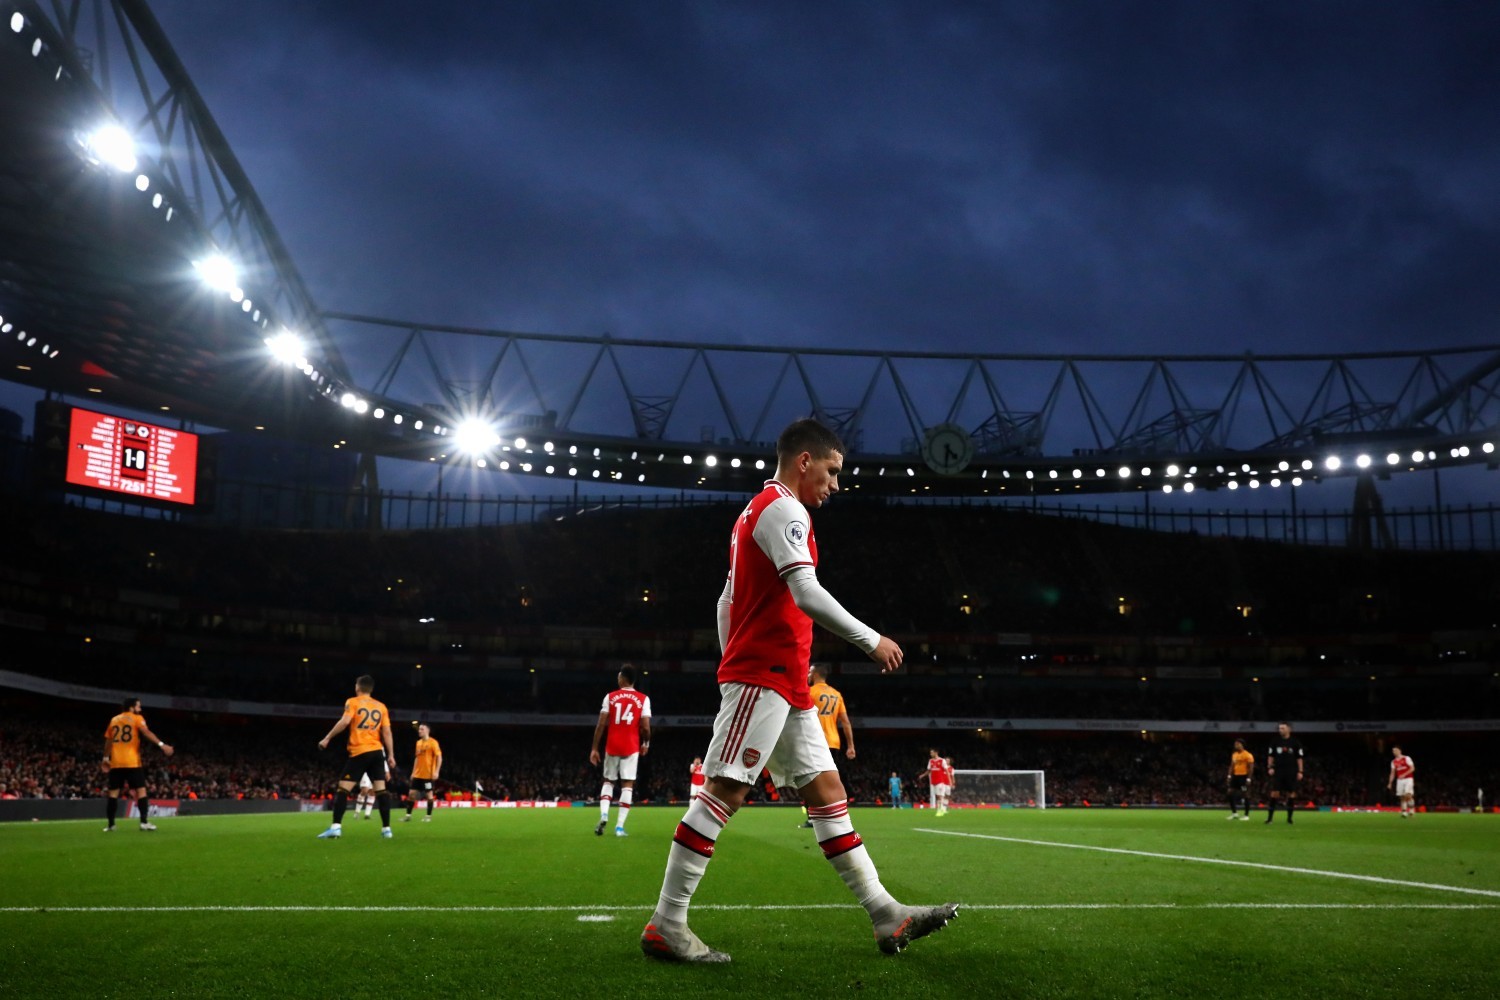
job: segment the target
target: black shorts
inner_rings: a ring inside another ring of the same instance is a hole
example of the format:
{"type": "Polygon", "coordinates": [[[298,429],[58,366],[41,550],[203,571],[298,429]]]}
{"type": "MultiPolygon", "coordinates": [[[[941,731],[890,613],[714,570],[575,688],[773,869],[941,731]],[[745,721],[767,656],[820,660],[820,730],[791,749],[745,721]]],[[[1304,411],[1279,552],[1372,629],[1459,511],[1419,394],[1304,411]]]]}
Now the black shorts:
{"type": "Polygon", "coordinates": [[[1277,791],[1285,793],[1296,791],[1299,783],[1296,771],[1291,771],[1286,773],[1279,772],[1271,778],[1272,788],[1277,791]]]}
{"type": "Polygon", "coordinates": [[[140,790],[144,789],[144,769],[140,767],[112,767],[107,774],[106,786],[108,790],[119,790],[127,785],[133,789],[140,790]]]}
{"type": "Polygon", "coordinates": [[[1235,775],[1230,777],[1228,786],[1232,791],[1241,792],[1245,791],[1248,785],[1249,779],[1247,775],[1235,775]]]}
{"type": "Polygon", "coordinates": [[[339,780],[358,783],[361,777],[368,774],[372,782],[383,784],[386,780],[387,767],[384,749],[362,753],[349,758],[339,780]]]}
{"type": "Polygon", "coordinates": [[[410,784],[410,793],[412,797],[431,798],[433,791],[433,779],[426,779],[412,778],[410,784]]]}

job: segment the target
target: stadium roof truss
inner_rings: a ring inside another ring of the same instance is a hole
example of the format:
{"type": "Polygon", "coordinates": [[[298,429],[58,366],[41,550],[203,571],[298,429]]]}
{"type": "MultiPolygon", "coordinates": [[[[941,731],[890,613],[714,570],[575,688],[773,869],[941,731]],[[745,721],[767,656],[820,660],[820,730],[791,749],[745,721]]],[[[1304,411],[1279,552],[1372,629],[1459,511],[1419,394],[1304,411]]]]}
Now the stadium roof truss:
{"type": "Polygon", "coordinates": [[[765,478],[776,434],[788,420],[812,414],[837,429],[848,445],[844,489],[883,495],[1020,495],[1261,487],[1500,460],[1500,346],[1387,353],[1163,356],[985,354],[822,349],[510,332],[321,311],[301,278],[268,213],[144,0],[0,0],[0,372],[13,380],[223,427],[262,427],[315,441],[346,441],[369,454],[470,463],[527,474],[667,487],[743,491],[765,478]],[[112,164],[88,136],[101,121],[115,123],[134,141],[129,169],[112,164]],[[204,261],[216,252],[233,263],[232,278],[210,289],[204,261]],[[292,357],[272,362],[266,344],[286,332],[301,338],[292,357]],[[462,453],[454,435],[468,421],[486,428],[462,453]]]}

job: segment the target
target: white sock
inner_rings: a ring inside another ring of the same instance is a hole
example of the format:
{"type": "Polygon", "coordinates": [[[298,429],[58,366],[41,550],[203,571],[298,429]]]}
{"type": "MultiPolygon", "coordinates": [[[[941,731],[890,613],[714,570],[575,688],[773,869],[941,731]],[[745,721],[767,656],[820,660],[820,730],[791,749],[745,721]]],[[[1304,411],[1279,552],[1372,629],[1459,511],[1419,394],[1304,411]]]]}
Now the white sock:
{"type": "Polygon", "coordinates": [[[873,918],[880,912],[897,904],[896,900],[884,889],[877,872],[860,837],[853,829],[846,800],[824,806],[810,807],[809,814],[814,826],[815,836],[826,857],[861,904],[873,918]]]}
{"type": "Polygon", "coordinates": [[[663,919],[685,922],[688,906],[713,854],[717,838],[735,811],[707,791],[700,791],[676,828],[656,912],[663,919]]]}
{"type": "Polygon", "coordinates": [[[624,828],[632,804],[633,796],[633,788],[625,788],[621,791],[618,802],[616,827],[620,829],[624,828]]]}
{"type": "Polygon", "coordinates": [[[613,794],[613,784],[609,781],[605,781],[602,786],[600,794],[600,811],[601,821],[607,821],[610,806],[613,794]]]}

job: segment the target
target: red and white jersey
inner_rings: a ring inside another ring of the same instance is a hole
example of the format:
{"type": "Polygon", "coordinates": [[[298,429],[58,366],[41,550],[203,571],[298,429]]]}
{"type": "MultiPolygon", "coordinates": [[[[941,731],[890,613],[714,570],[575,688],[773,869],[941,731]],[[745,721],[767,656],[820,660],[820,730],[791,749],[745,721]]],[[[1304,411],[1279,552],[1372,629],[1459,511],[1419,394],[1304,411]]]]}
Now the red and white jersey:
{"type": "Polygon", "coordinates": [[[605,696],[600,712],[607,717],[607,732],[605,750],[607,756],[624,757],[639,753],[641,744],[640,735],[641,720],[651,717],[650,698],[634,688],[620,688],[605,696]]]}
{"type": "Polygon", "coordinates": [[[691,784],[694,786],[700,786],[704,785],[706,780],[702,763],[698,763],[690,765],[691,784]]]}
{"type": "Polygon", "coordinates": [[[1393,758],[1391,769],[1393,777],[1397,779],[1402,779],[1411,778],[1414,774],[1414,762],[1412,758],[1405,755],[1393,758]]]}
{"type": "Polygon", "coordinates": [[[817,567],[817,548],[808,511],[787,487],[770,479],[737,519],[731,538],[728,590],[730,600],[728,637],[718,672],[718,683],[738,682],[770,689],[783,697],[794,709],[805,710],[813,707],[806,681],[813,636],[812,620],[797,607],[782,576],[800,566],[817,567]]]}
{"type": "Polygon", "coordinates": [[[952,785],[952,770],[951,763],[945,758],[929,758],[927,767],[930,785],[952,785]]]}

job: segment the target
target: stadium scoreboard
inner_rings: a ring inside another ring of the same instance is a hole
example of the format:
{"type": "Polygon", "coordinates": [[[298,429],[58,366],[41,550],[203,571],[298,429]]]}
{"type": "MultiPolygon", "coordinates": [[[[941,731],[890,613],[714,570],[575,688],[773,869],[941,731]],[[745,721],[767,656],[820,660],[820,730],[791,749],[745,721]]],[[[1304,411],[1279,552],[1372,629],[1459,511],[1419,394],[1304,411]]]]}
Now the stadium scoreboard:
{"type": "Polygon", "coordinates": [[[67,484],[182,506],[194,505],[197,487],[198,435],[134,419],[73,407],[69,418],[65,478],[67,484]]]}

